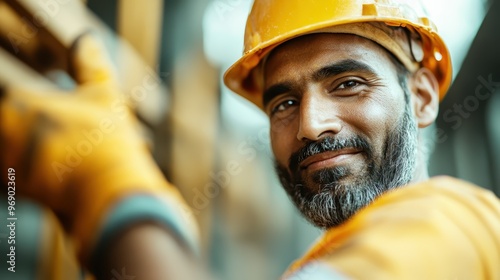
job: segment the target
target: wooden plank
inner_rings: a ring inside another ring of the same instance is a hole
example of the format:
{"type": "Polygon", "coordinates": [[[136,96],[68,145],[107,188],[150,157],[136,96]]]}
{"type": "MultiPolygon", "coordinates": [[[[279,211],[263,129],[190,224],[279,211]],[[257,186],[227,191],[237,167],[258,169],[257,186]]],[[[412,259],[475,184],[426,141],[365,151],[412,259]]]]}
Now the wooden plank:
{"type": "Polygon", "coordinates": [[[128,41],[141,56],[147,64],[153,69],[157,68],[162,26],[163,8],[164,0],[150,0],[146,1],[140,0],[120,0],[118,3],[118,34],[124,39],[128,41]]]}
{"type": "Polygon", "coordinates": [[[173,95],[171,111],[171,123],[172,135],[170,180],[178,187],[193,211],[203,233],[201,242],[207,247],[211,238],[210,233],[213,212],[211,208],[218,196],[212,197],[212,179],[210,175],[216,161],[215,152],[219,120],[219,104],[218,71],[208,64],[200,47],[189,49],[180,54],[175,64],[173,76],[173,95]]]}
{"type": "Polygon", "coordinates": [[[0,48],[0,59],[1,63],[0,72],[0,86],[5,87],[16,85],[22,85],[26,88],[31,88],[41,90],[52,90],[57,88],[57,86],[41,75],[14,57],[9,53],[4,50],[5,49],[0,48]]]}

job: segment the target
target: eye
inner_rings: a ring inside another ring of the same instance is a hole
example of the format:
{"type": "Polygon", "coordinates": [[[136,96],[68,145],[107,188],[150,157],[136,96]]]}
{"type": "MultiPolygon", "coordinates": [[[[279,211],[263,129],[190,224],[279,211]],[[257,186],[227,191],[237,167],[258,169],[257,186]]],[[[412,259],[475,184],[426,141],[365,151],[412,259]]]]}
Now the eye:
{"type": "Polygon", "coordinates": [[[328,86],[332,90],[328,91],[335,96],[344,97],[349,97],[358,95],[364,92],[368,89],[368,84],[363,80],[359,78],[351,77],[345,77],[347,78],[338,79],[328,86]]]}
{"type": "Polygon", "coordinates": [[[335,89],[340,89],[340,90],[353,88],[362,84],[357,81],[353,80],[349,80],[344,82],[343,82],[335,89]]]}
{"type": "Polygon", "coordinates": [[[280,102],[276,105],[271,108],[271,116],[276,115],[281,115],[283,114],[292,107],[296,106],[298,103],[296,100],[292,99],[287,99],[280,102]]]}

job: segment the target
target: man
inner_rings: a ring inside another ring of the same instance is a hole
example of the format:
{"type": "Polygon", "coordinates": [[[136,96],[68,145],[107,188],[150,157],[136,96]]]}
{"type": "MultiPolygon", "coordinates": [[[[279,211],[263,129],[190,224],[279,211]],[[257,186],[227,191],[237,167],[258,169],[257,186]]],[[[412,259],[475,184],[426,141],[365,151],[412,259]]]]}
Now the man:
{"type": "Polygon", "coordinates": [[[286,190],[302,213],[316,225],[326,228],[339,225],[383,192],[413,182],[421,181],[427,178],[427,157],[422,129],[430,125],[437,116],[438,100],[443,97],[450,83],[451,67],[448,51],[431,26],[425,26],[422,20],[417,19],[412,23],[413,10],[395,1],[361,4],[350,1],[298,1],[296,7],[287,9],[279,2],[257,1],[249,18],[247,29],[247,54],[226,73],[226,81],[229,87],[248,98],[264,110],[270,119],[272,147],[276,158],[277,171],[286,190]],[[325,14],[317,14],[323,7],[343,7],[345,11],[326,10],[325,14]],[[285,18],[262,20],[263,15],[280,15],[285,18]],[[277,32],[269,32],[272,26],[282,28],[277,32]],[[400,26],[404,22],[410,22],[407,29],[400,26]],[[293,18],[301,23],[287,24],[293,18]],[[255,44],[248,40],[261,37],[255,44]],[[436,53],[440,53],[440,60],[436,59],[436,53]],[[385,22],[391,18],[390,25],[385,22]]]}
{"type": "MultiPolygon", "coordinates": [[[[450,82],[449,57],[439,37],[428,27],[413,24],[402,7],[355,1],[317,1],[290,0],[284,1],[256,1],[248,23],[246,55],[227,72],[226,81],[229,86],[267,112],[271,122],[271,137],[277,168],[285,188],[307,218],[328,231],[306,256],[294,264],[284,277],[292,279],[334,279],[341,277],[368,279],[498,279],[500,258],[500,208],[498,200],[490,193],[460,181],[446,178],[428,180],[419,129],[431,124],[436,116],[438,96],[443,96],[450,82]],[[424,183],[388,191],[418,180],[424,183]],[[394,28],[396,24],[406,25],[410,29],[394,28]],[[365,13],[349,20],[353,14],[365,13]]],[[[18,86],[4,88],[0,106],[1,170],[15,170],[15,183],[17,194],[33,199],[52,211],[60,224],[55,233],[68,238],[47,250],[54,255],[43,268],[47,279],[72,279],[59,261],[61,247],[69,247],[73,257],[99,279],[124,278],[153,279],[202,279],[189,259],[196,245],[195,229],[189,225],[189,216],[179,195],[160,175],[135,127],[136,118],[125,110],[109,110],[118,94],[118,87],[101,50],[91,38],[83,37],[77,45],[71,61],[78,84],[72,97],[55,91],[41,96],[40,91],[18,86]]],[[[8,186],[12,180],[10,175],[1,181],[8,186]]]]}
{"type": "MultiPolygon", "coordinates": [[[[452,270],[445,265],[455,251],[450,249],[443,239],[441,261],[437,261],[435,256],[409,264],[410,258],[424,258],[433,253],[433,248],[423,243],[409,251],[405,240],[391,241],[400,244],[401,253],[389,246],[383,251],[372,242],[389,242],[401,229],[387,221],[400,220],[423,240],[427,240],[425,229],[431,228],[438,232],[431,238],[441,239],[440,234],[448,230],[435,225],[434,214],[414,212],[433,203],[431,198],[423,199],[418,203],[399,210],[398,216],[377,208],[376,204],[360,211],[382,195],[380,201],[391,200],[391,195],[402,197],[416,195],[423,189],[443,195],[441,188],[458,188],[465,183],[448,178],[428,179],[427,162],[432,143],[422,130],[435,122],[439,102],[444,96],[451,81],[451,64],[447,49],[432,23],[426,18],[419,18],[417,12],[421,7],[408,5],[410,1],[349,1],[345,0],[305,1],[260,1],[256,0],[248,18],[245,35],[245,49],[243,57],[227,70],[225,77],[226,85],[262,109],[270,119],[271,141],[278,175],[285,190],[306,219],[318,227],[330,230],[305,258],[297,262],[289,271],[303,275],[309,266],[318,266],[322,268],[306,274],[313,279],[321,274],[331,278],[339,272],[347,276],[365,279],[453,279],[457,277],[467,279],[500,278],[499,267],[487,267],[483,270],[477,268],[485,258],[489,264],[500,262],[499,221],[492,220],[487,234],[495,249],[467,263],[457,260],[465,265],[452,270]],[[377,212],[383,213],[386,229],[360,217],[377,212]],[[391,191],[416,182],[424,182],[407,190],[391,191]],[[363,228],[366,232],[351,232],[354,228],[363,228]]],[[[445,216],[460,208],[441,208],[433,204],[438,212],[443,211],[445,216]]],[[[491,203],[498,219],[498,201],[494,198],[491,203]]],[[[466,243],[479,240],[481,234],[477,232],[466,243]]],[[[449,230],[450,237],[460,233],[449,230]]],[[[446,218],[438,223],[447,223],[446,218]]],[[[479,208],[483,205],[469,205],[479,208]]]]}

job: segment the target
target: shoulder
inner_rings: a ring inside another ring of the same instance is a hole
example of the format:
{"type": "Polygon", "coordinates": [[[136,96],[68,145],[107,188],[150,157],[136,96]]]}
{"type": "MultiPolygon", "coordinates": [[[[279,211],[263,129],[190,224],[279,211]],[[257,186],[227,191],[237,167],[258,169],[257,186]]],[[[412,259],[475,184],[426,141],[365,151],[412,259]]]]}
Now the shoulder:
{"type": "Polygon", "coordinates": [[[398,271],[404,274],[420,269],[426,270],[441,262],[444,268],[448,268],[450,273],[455,271],[456,263],[464,263],[463,269],[471,272],[475,268],[486,267],[496,272],[494,263],[500,262],[500,252],[491,248],[500,248],[500,200],[490,191],[462,180],[442,176],[406,186],[382,195],[371,204],[358,212],[353,218],[340,226],[327,230],[321,238],[315,243],[307,254],[291,266],[289,272],[301,270],[312,264],[325,262],[349,276],[357,275],[350,272],[349,267],[360,266],[373,273],[394,273],[398,271]],[[415,264],[415,259],[420,260],[415,264]]]}

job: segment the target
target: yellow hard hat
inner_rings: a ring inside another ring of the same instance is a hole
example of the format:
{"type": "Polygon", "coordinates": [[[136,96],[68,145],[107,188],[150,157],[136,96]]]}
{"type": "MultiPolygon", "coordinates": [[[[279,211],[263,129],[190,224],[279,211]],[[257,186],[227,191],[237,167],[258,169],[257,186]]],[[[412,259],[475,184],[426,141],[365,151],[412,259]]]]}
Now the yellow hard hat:
{"type": "Polygon", "coordinates": [[[255,0],[247,21],[245,33],[244,55],[227,70],[224,76],[224,82],[232,90],[255,104],[262,109],[263,77],[259,66],[261,62],[271,50],[288,40],[307,34],[318,33],[342,33],[353,34],[367,38],[380,44],[397,57],[409,71],[414,71],[420,67],[425,67],[433,72],[439,83],[440,100],[445,96],[451,82],[452,70],[449,52],[441,37],[437,33],[435,25],[426,17],[419,15],[424,9],[419,0],[255,0]]]}

